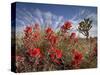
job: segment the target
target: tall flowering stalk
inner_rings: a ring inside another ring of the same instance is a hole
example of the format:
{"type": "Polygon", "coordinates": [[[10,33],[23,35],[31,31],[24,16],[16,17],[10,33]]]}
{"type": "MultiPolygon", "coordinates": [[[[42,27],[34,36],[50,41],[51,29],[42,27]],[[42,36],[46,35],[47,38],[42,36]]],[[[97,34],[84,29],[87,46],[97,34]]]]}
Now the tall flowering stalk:
{"type": "Polygon", "coordinates": [[[48,40],[51,46],[55,46],[58,42],[58,37],[50,27],[49,27],[48,28],[47,27],[45,31],[46,35],[45,38],[48,40]]]}
{"type": "Polygon", "coordinates": [[[24,31],[24,37],[23,42],[26,49],[34,48],[38,46],[37,44],[38,40],[39,42],[41,37],[40,32],[40,26],[37,24],[33,25],[35,26],[26,26],[25,30],[24,31]]]}

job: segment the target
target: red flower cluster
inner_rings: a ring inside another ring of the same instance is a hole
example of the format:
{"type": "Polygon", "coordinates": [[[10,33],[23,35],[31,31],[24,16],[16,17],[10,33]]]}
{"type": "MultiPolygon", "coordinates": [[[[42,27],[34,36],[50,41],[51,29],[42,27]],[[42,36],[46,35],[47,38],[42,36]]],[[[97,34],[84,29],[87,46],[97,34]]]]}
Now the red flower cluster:
{"type": "Polygon", "coordinates": [[[66,32],[66,30],[69,30],[72,26],[70,21],[66,21],[62,27],[61,25],[61,30],[62,32],[66,32]]]}
{"type": "Polygon", "coordinates": [[[48,28],[46,28],[45,32],[47,33],[45,34],[49,34],[53,33],[53,31],[49,26],[48,28]]]}
{"type": "Polygon", "coordinates": [[[62,57],[62,51],[60,50],[56,50],[56,57],[59,59],[63,58],[62,57]]]}
{"type": "Polygon", "coordinates": [[[27,33],[31,33],[32,31],[32,27],[31,26],[27,26],[25,30],[23,30],[27,33]]]}
{"type": "Polygon", "coordinates": [[[57,36],[52,34],[49,38],[49,40],[52,46],[56,44],[57,44],[58,41],[58,37],[57,36]]]}
{"type": "Polygon", "coordinates": [[[25,30],[24,31],[25,36],[24,34],[24,40],[23,40],[25,48],[28,50],[28,49],[33,48],[31,49],[36,48],[34,46],[36,45],[32,43],[34,42],[38,42],[39,41],[41,37],[40,36],[40,28],[38,24],[34,24],[34,26],[26,26],[25,30]]]}
{"type": "MultiPolygon", "coordinates": [[[[41,51],[40,48],[29,49],[28,51],[29,56],[32,57],[32,59],[35,59],[35,60],[33,60],[34,63],[33,64],[37,65],[37,64],[40,64],[41,62],[43,62],[44,59],[44,56],[41,51]]],[[[32,61],[32,60],[31,61],[32,61]]]]}
{"type": "Polygon", "coordinates": [[[56,49],[52,48],[54,49],[49,50],[50,58],[52,61],[53,62],[59,64],[62,62],[58,60],[61,59],[63,55],[61,50],[56,49]]]}
{"type": "Polygon", "coordinates": [[[82,53],[77,50],[73,49],[72,52],[73,60],[72,61],[72,65],[74,65],[78,67],[80,64],[83,58],[83,57],[82,53]]]}
{"type": "Polygon", "coordinates": [[[29,55],[32,57],[40,57],[41,55],[40,49],[39,48],[36,48],[28,50],[29,55]]]}
{"type": "Polygon", "coordinates": [[[52,29],[48,27],[45,32],[46,32],[46,39],[49,41],[52,46],[53,46],[58,42],[58,38],[54,33],[52,29]]]}
{"type": "Polygon", "coordinates": [[[28,37],[29,34],[32,33],[32,27],[31,26],[27,26],[24,31],[25,35],[25,37],[28,37]]]}

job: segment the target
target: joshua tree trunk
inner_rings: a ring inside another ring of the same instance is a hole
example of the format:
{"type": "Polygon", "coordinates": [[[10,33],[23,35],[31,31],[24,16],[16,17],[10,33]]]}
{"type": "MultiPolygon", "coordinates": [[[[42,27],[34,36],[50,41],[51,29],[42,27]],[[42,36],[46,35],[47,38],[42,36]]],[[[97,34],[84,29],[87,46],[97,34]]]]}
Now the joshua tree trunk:
{"type": "Polygon", "coordinates": [[[86,37],[87,42],[88,41],[89,33],[87,30],[86,34],[87,32],[86,37]]]}

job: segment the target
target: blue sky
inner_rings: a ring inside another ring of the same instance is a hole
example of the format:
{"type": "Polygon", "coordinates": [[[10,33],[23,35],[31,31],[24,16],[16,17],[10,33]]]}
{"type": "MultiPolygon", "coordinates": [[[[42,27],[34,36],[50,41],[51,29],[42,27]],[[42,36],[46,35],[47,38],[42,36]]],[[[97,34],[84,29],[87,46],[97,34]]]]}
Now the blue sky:
{"type": "MultiPolygon", "coordinates": [[[[93,20],[93,26],[91,30],[91,36],[96,36],[97,34],[97,9],[96,7],[83,6],[79,6],[65,5],[56,5],[46,4],[30,3],[19,3],[19,1],[16,5],[16,22],[17,30],[20,31],[25,27],[25,26],[35,24],[33,23],[38,23],[42,26],[40,27],[44,27],[48,25],[54,29],[54,30],[59,28],[62,24],[63,26],[64,21],[70,20],[71,22],[72,20],[73,26],[73,27],[71,31],[72,32],[77,32],[79,34],[76,30],[79,22],[85,18],[91,18],[89,19],[93,20]]],[[[82,36],[81,33],[80,35],[82,36]]]]}

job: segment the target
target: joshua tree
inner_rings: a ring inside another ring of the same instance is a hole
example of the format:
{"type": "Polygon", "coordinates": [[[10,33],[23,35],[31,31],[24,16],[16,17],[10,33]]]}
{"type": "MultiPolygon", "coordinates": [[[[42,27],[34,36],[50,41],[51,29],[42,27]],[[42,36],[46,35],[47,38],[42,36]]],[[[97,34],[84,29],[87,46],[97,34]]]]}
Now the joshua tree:
{"type": "Polygon", "coordinates": [[[92,19],[91,21],[88,17],[87,19],[85,19],[79,23],[78,30],[78,31],[84,35],[85,36],[86,36],[87,41],[88,39],[89,35],[89,31],[92,27],[91,23],[92,25],[92,19]]]}

